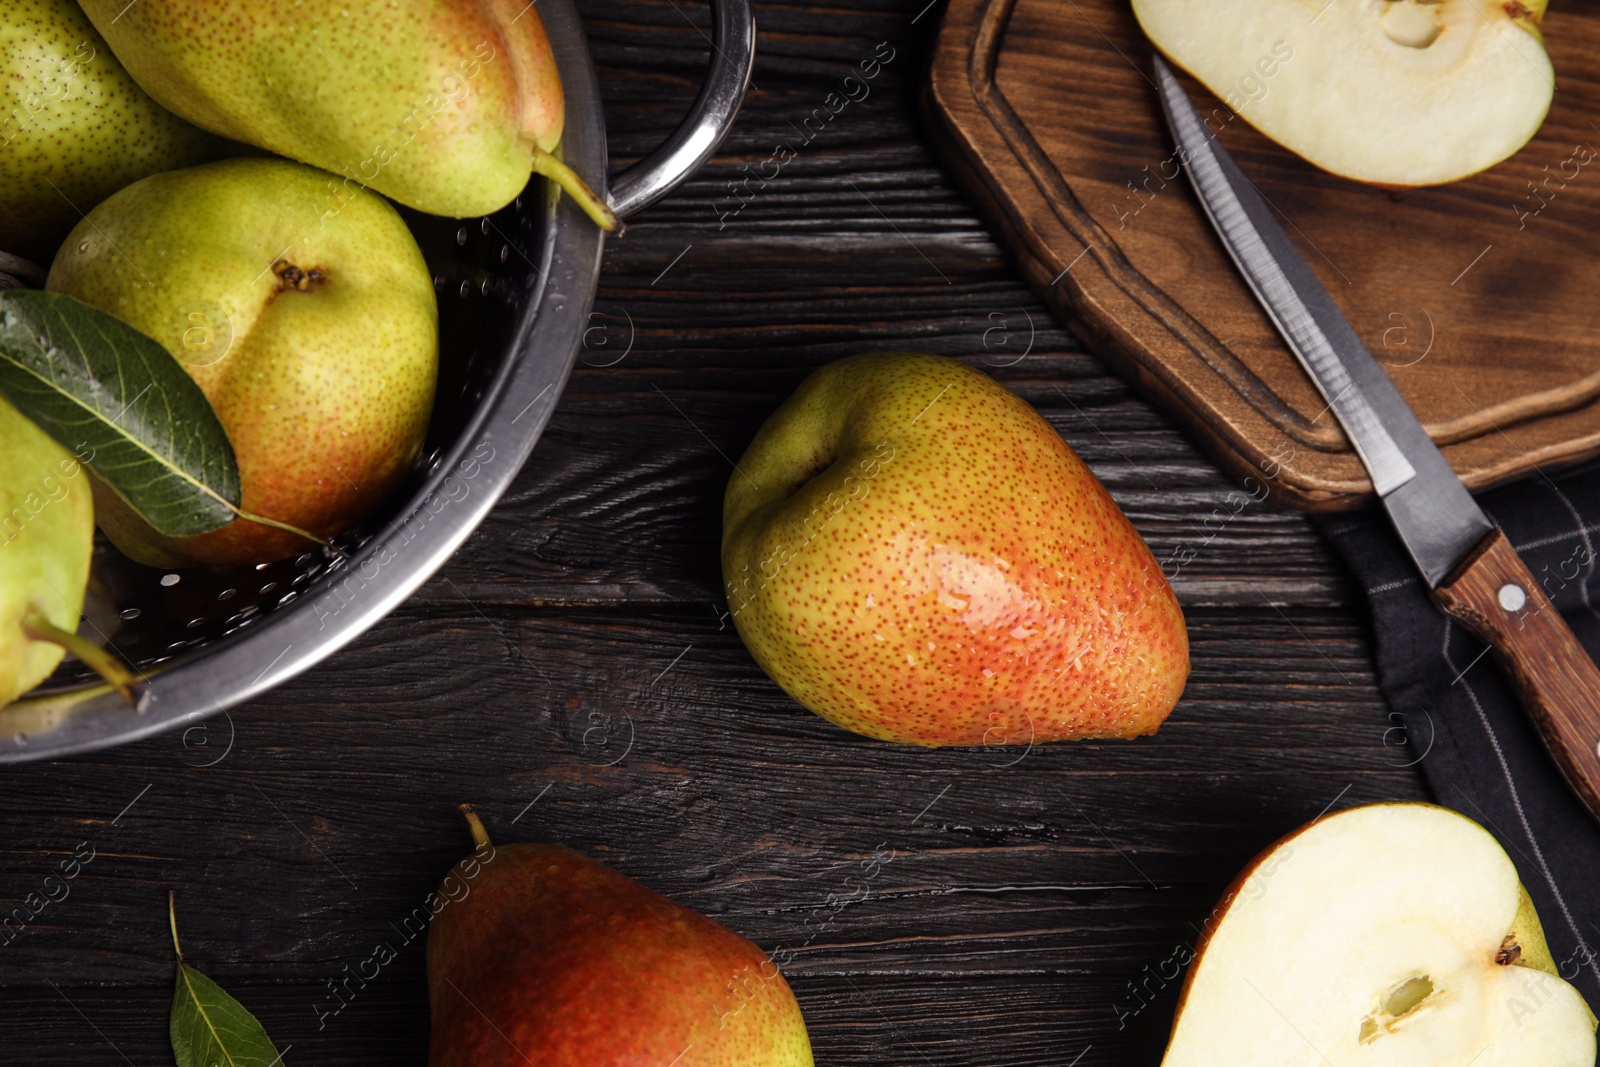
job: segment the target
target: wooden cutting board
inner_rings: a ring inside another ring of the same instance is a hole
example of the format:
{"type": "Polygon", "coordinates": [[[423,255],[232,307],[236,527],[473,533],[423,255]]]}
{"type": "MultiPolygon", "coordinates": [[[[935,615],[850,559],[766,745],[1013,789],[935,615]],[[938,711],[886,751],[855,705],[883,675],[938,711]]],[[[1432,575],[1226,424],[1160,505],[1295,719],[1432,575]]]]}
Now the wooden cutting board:
{"type": "MultiPolygon", "coordinates": [[[[1237,477],[1271,481],[1275,500],[1308,510],[1339,510],[1370,501],[1371,485],[1331,413],[1237,275],[1177,167],[1148,73],[1151,49],[1125,0],[951,0],[936,44],[927,103],[942,148],[1044,300],[1118,368],[1190,426],[1237,477]]],[[[1557,77],[1554,108],[1537,137],[1513,158],[1472,179],[1433,189],[1386,191],[1327,175],[1269,141],[1185,75],[1197,107],[1216,116],[1223,142],[1277,210],[1300,248],[1468,486],[1477,489],[1600,453],[1600,66],[1600,7],[1556,0],[1543,26],[1557,77]]]]}

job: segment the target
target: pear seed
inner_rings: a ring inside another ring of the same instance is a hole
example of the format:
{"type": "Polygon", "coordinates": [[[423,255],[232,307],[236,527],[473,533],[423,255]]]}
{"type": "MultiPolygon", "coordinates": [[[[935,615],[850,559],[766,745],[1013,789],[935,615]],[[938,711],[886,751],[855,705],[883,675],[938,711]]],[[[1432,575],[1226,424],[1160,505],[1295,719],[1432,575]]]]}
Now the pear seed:
{"type": "Polygon", "coordinates": [[[1396,43],[1407,47],[1421,49],[1432,45],[1442,31],[1442,24],[1434,10],[1409,0],[1395,0],[1389,6],[1383,17],[1383,27],[1387,36],[1396,43]]]}

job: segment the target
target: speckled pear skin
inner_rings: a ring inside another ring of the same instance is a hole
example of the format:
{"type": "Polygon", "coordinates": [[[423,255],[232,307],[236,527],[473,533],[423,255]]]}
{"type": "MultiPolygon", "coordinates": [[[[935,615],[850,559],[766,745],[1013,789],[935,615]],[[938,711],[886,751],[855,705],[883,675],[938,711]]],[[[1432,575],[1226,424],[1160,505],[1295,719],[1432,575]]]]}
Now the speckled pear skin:
{"type": "Polygon", "coordinates": [[[732,620],[759,665],[797,701],[839,725],[870,737],[929,746],[1011,746],[1083,738],[1124,738],[1153,733],[1172,711],[1188,674],[1188,635],[1175,596],[1147,546],[1084,463],[1029,404],[977,371],[944,357],[883,351],[851,357],[818,369],[763,425],[730,478],[724,502],[723,572],[732,620]]]}
{"type": "Polygon", "coordinates": [[[548,37],[535,7],[524,0],[276,0],[85,0],[83,7],[132,75],[158,102],[202,128],[330,171],[330,196],[362,184],[421,211],[452,217],[479,216],[499,210],[520,194],[531,176],[534,144],[549,151],[560,139],[564,116],[561,84],[548,37]]]}
{"type": "Polygon", "coordinates": [[[61,241],[82,216],[110,194],[151,173],[202,163],[220,150],[221,143],[158,105],[129,75],[74,0],[6,0],[0,11],[0,249],[46,265],[61,241]]]}
{"type": "Polygon", "coordinates": [[[572,850],[555,844],[488,845],[457,865],[436,896],[448,900],[431,921],[427,954],[432,1026],[429,1067],[746,1067],[811,1067],[813,1060],[801,1011],[781,974],[759,948],[733,931],[572,850]]]}
{"type": "MultiPolygon", "coordinates": [[[[383,502],[412,468],[423,444],[437,376],[437,305],[431,276],[416,242],[394,208],[377,195],[358,189],[336,215],[323,217],[323,173],[286,159],[238,158],[152,176],[110,197],[76,228],[56,258],[46,286],[109,311],[164,344],[209,398],[236,452],[245,510],[327,537],[343,532],[383,502]]],[[[295,534],[239,519],[211,533],[177,540],[158,536],[114,494],[98,491],[100,526],[125,554],[150,566],[247,565],[282,558],[315,547],[295,534]]]]}
{"type": "Polygon", "coordinates": [[[66,631],[76,631],[90,569],[94,524],[92,499],[87,473],[72,456],[4,399],[0,399],[0,538],[0,706],[4,706],[48,677],[64,657],[64,649],[58,644],[30,639],[20,624],[30,605],[36,606],[49,622],[66,631]]]}

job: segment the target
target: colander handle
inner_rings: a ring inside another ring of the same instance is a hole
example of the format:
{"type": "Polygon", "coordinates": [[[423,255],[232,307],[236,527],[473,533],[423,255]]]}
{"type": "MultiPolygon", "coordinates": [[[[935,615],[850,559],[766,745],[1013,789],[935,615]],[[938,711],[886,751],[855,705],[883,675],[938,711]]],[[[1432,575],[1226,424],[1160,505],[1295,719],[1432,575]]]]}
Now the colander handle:
{"type": "Polygon", "coordinates": [[[696,171],[715,151],[729,131],[746,94],[751,77],[755,48],[755,24],[752,0],[710,0],[716,24],[710,72],[693,107],[676,132],[655,151],[620,175],[612,184],[608,203],[618,217],[625,219],[657,201],[696,171]]]}

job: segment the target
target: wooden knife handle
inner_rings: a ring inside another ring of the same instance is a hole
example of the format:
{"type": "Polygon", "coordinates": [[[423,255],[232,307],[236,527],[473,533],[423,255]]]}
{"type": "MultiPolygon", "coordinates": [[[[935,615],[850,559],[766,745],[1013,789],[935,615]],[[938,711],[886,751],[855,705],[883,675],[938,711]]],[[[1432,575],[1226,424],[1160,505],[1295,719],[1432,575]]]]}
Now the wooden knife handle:
{"type": "Polygon", "coordinates": [[[1446,577],[1433,594],[1441,609],[1491,646],[1543,737],[1544,742],[1573,789],[1598,819],[1600,815],[1600,672],[1502,532],[1496,528],[1446,577]]]}

